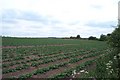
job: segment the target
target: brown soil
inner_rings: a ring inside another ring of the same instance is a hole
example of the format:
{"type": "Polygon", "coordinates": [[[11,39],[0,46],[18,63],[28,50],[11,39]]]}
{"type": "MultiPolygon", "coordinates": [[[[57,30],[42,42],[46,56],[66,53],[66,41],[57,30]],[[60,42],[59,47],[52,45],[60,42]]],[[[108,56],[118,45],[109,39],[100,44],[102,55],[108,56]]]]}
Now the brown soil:
{"type": "MultiPolygon", "coordinates": [[[[86,69],[88,72],[94,69],[96,69],[96,63],[91,64],[90,66],[86,67],[86,69]]],[[[80,78],[80,74],[79,76],[76,76],[76,78],[80,78]]]]}
{"type": "Polygon", "coordinates": [[[39,68],[44,68],[49,66],[55,64],[61,63],[69,61],[69,59],[63,59],[65,60],[60,60],[53,62],[49,62],[51,63],[41,65],[37,67],[29,67],[28,69],[22,70],[15,72],[4,74],[3,73],[3,78],[7,78],[12,76],[16,76],[17,77],[23,74],[26,74],[36,70],[39,68]]]}
{"type": "Polygon", "coordinates": [[[60,67],[59,69],[55,69],[47,72],[47,73],[37,75],[33,75],[32,78],[49,78],[49,76],[57,74],[64,71],[65,69],[65,67],[60,67]]]}
{"type": "MultiPolygon", "coordinates": [[[[2,63],[7,64],[11,63],[12,62],[17,62],[15,61],[20,62],[27,60],[30,60],[34,58],[40,58],[38,56],[34,55],[30,55],[28,56],[24,56],[25,59],[15,60],[7,61],[3,60],[2,63]]],[[[8,58],[7,60],[9,60],[8,58]]]]}
{"type": "MultiPolygon", "coordinates": [[[[92,64],[83,69],[84,70],[88,72],[91,70],[95,69],[96,67],[96,63],[92,63],[92,64]]],[[[81,75],[85,73],[81,73],[80,71],[77,71],[75,75],[74,73],[75,78],[80,78],[81,75]],[[78,75],[78,73],[79,73],[79,74],[78,75]]],[[[72,74],[70,77],[66,77],[72,79],[73,78],[72,74]]]]}
{"type": "MultiPolygon", "coordinates": [[[[30,60],[34,58],[39,58],[44,56],[46,55],[41,56],[35,55],[32,55],[32,54],[28,56],[24,56],[25,59],[26,60],[30,60]]],[[[60,54],[64,54],[64,52],[58,52],[54,54],[47,54],[46,56],[54,56],[60,54]]],[[[4,59],[6,60],[2,60],[2,63],[8,64],[12,62],[13,61],[15,60],[9,61],[5,61],[10,59],[4,59]]],[[[19,60],[20,62],[23,61],[25,61],[23,60],[19,60]]],[[[17,60],[16,59],[16,61],[17,61],[17,60]]]]}
{"type": "MultiPolygon", "coordinates": [[[[38,57],[37,55],[31,55],[29,56],[25,56],[25,60],[20,60],[18,61],[17,62],[22,62],[23,61],[30,60],[37,57],[37,58],[44,57],[42,56],[38,57]]],[[[3,68],[4,69],[5,69],[8,68],[6,69],[10,68],[14,68],[23,64],[17,64],[15,65],[3,68]]],[[[50,56],[48,57],[53,56],[60,54],[65,54],[62,52],[53,54],[49,55],[46,56],[50,56]]],[[[9,62],[3,62],[3,64],[9,64],[13,61],[11,61],[9,62]]],[[[30,64],[34,61],[30,62],[32,61],[26,63],[30,64]]],[[[80,58],[80,56],[79,56],[76,58],[80,58]]],[[[69,54],[67,55],[72,55],[70,54],[69,54]]],[[[43,61],[41,60],[40,60],[38,61],[43,61]]],[[[12,62],[16,62],[17,61],[15,61],[12,62]]]]}
{"type": "MultiPolygon", "coordinates": [[[[47,64],[43,64],[37,67],[29,67],[28,69],[22,70],[15,72],[4,74],[3,73],[3,78],[7,78],[12,76],[16,76],[17,77],[23,74],[26,74],[34,71],[38,69],[39,68],[43,68],[47,67],[51,65],[54,65],[60,63],[67,62],[71,59],[64,59],[62,60],[58,60],[54,62],[51,62],[47,64]]],[[[45,76],[49,77],[56,74],[60,73],[66,70],[67,69],[69,69],[73,67],[77,66],[77,65],[89,60],[95,59],[95,57],[91,58],[87,58],[84,60],[82,60],[78,62],[73,64],[69,64],[65,67],[62,68],[61,66],[58,70],[57,68],[57,72],[55,68],[55,72],[53,69],[53,71],[49,71],[44,74],[45,77],[47,77],[45,76]],[[48,75],[49,75],[50,76],[48,76],[48,75]]],[[[44,75],[42,74],[38,75],[34,75],[37,76],[39,77],[40,75],[44,75]]],[[[80,59],[81,54],[80,56],[78,56],[80,59]]],[[[84,55],[83,54],[83,56],[84,56],[84,55]]],[[[33,75],[33,77],[34,77],[34,76],[33,75]]]]}
{"type": "MultiPolygon", "coordinates": [[[[38,68],[35,67],[31,67],[25,70],[20,70],[16,72],[9,73],[5,74],[3,74],[3,78],[6,77],[4,78],[8,77],[13,76],[18,76],[22,74],[26,74],[38,69],[39,68],[42,68],[47,67],[51,65],[57,64],[63,62],[61,63],[66,62],[67,62],[71,59],[61,59],[63,60],[58,60],[54,62],[51,62],[47,64],[43,64],[37,67],[38,68]]],[[[77,57],[83,57],[81,55],[77,57]]],[[[15,67],[14,65],[13,68],[15,67]]],[[[84,56],[84,55],[83,54],[83,56],[84,56]]]]}
{"type": "MultiPolygon", "coordinates": [[[[3,68],[5,67],[2,68],[4,69],[8,68],[6,69],[14,68],[21,65],[22,66],[24,64],[18,64],[11,66],[3,68]]],[[[30,60],[36,57],[27,56],[29,57],[31,58],[29,58],[24,60],[20,60],[17,62],[21,62],[26,60],[30,60]]],[[[29,65],[31,65],[32,62],[33,62],[35,61],[31,61],[26,63],[29,65]]],[[[10,64],[12,62],[5,62],[7,63],[3,63],[6,64],[10,64]]],[[[44,60],[39,60],[36,62],[42,62],[44,60]]],[[[56,54],[53,54],[49,56],[54,56],[56,54]]],[[[61,54],[63,54],[62,52],[61,54]]],[[[60,57],[60,56],[59,55],[59,57],[60,57]]],[[[40,57],[39,56],[39,58],[40,58],[40,57]]],[[[51,59],[51,58],[50,57],[50,59],[51,59]]],[[[53,58],[52,57],[52,59],[53,59],[53,58]]],[[[15,62],[15,61],[14,60],[14,62],[15,62]]]]}
{"type": "Polygon", "coordinates": [[[59,69],[55,69],[47,72],[43,74],[33,75],[32,78],[48,78],[52,76],[63,72],[68,69],[73,68],[78,65],[87,61],[92,60],[98,57],[93,57],[91,58],[87,58],[83,60],[81,60],[78,62],[71,64],[69,64],[64,67],[60,67],[59,69]]]}
{"type": "Polygon", "coordinates": [[[36,47],[49,46],[59,46],[72,45],[76,45],[74,44],[48,44],[50,45],[45,45],[33,46],[4,46],[0,47],[0,48],[4,49],[5,48],[25,48],[36,47]]]}

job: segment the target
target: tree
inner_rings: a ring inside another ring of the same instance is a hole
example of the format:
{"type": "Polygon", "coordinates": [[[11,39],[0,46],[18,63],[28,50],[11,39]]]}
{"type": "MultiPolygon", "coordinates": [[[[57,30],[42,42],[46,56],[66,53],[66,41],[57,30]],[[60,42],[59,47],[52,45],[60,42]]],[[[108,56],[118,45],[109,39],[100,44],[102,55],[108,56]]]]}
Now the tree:
{"type": "Polygon", "coordinates": [[[112,35],[109,33],[108,32],[107,37],[110,37],[112,35]]]}
{"type": "Polygon", "coordinates": [[[80,35],[76,35],[78,36],[75,38],[80,39],[80,35]]]}
{"type": "Polygon", "coordinates": [[[70,39],[76,39],[76,37],[72,37],[71,35],[70,39]]]}
{"type": "Polygon", "coordinates": [[[107,40],[107,36],[102,34],[100,35],[100,39],[98,40],[102,41],[106,41],[107,40]]]}
{"type": "Polygon", "coordinates": [[[92,36],[91,36],[87,39],[90,40],[97,40],[97,38],[92,36]]]}

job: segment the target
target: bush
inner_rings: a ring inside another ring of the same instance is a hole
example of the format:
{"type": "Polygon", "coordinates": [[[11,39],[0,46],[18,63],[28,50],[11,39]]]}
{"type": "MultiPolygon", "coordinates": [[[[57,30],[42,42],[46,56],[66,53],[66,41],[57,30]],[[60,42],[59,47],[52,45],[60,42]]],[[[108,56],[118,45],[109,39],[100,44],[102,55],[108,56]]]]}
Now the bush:
{"type": "Polygon", "coordinates": [[[118,68],[118,72],[117,75],[120,76],[120,72],[119,74],[120,70],[119,66],[120,64],[120,25],[117,26],[119,27],[114,30],[109,38],[108,42],[113,49],[112,48],[113,52],[111,53],[114,53],[117,57],[117,61],[118,65],[116,65],[116,68],[118,68]]]}
{"type": "Polygon", "coordinates": [[[90,40],[99,40],[95,37],[91,36],[87,39],[90,40]]]}
{"type": "Polygon", "coordinates": [[[109,39],[109,41],[108,41],[111,46],[116,49],[120,52],[120,26],[119,24],[118,28],[115,29],[112,33],[109,39]]]}
{"type": "Polygon", "coordinates": [[[107,37],[106,35],[101,34],[100,37],[100,39],[98,40],[102,41],[106,41],[107,37]]]}

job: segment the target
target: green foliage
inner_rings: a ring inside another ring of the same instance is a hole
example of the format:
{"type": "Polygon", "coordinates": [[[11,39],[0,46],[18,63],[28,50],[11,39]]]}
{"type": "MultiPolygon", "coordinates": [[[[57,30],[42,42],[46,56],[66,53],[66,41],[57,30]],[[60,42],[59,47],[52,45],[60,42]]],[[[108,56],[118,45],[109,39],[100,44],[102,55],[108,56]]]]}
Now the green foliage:
{"type": "Polygon", "coordinates": [[[60,79],[61,78],[66,78],[72,75],[73,71],[76,70],[78,71],[81,70],[87,66],[88,66],[94,62],[94,60],[89,60],[91,61],[86,61],[85,63],[81,63],[81,64],[75,67],[65,71],[62,73],[58,74],[54,76],[51,77],[54,78],[56,80],[60,79]]]}
{"type": "Polygon", "coordinates": [[[120,62],[119,64],[120,55],[119,57],[120,51],[120,26],[119,24],[118,28],[115,29],[112,33],[113,34],[108,34],[107,36],[103,35],[102,34],[100,40],[103,41],[107,39],[110,46],[108,50],[109,55],[108,53],[106,56],[99,58],[96,62],[97,66],[95,71],[96,75],[94,75],[98,78],[104,78],[102,79],[107,78],[119,78],[120,74],[119,75],[120,69],[119,68],[120,62]]]}
{"type": "Polygon", "coordinates": [[[113,50],[112,53],[113,55],[114,53],[117,57],[117,62],[115,62],[119,64],[115,65],[114,66],[119,69],[117,71],[118,71],[116,74],[117,76],[118,74],[120,78],[120,68],[119,68],[120,62],[120,55],[119,57],[120,53],[120,25],[117,26],[119,27],[115,29],[112,33],[108,41],[108,42],[113,49],[111,50],[113,50]]]}
{"type": "Polygon", "coordinates": [[[76,35],[78,36],[75,38],[80,39],[80,35],[76,35]]]}
{"type": "Polygon", "coordinates": [[[30,66],[26,64],[22,66],[18,66],[13,69],[13,68],[3,70],[2,74],[3,73],[4,74],[12,72],[14,72],[24,69],[26,69],[30,66]]]}
{"type": "Polygon", "coordinates": [[[36,67],[39,65],[38,63],[34,62],[31,64],[31,66],[36,67]]]}
{"type": "Polygon", "coordinates": [[[118,28],[115,29],[112,33],[109,40],[109,44],[114,48],[117,48],[120,52],[120,26],[119,24],[118,28]]]}
{"type": "Polygon", "coordinates": [[[72,58],[70,61],[70,63],[74,63],[79,61],[79,59],[77,58],[72,58]]]}
{"type": "Polygon", "coordinates": [[[100,39],[98,40],[102,41],[106,41],[107,40],[107,36],[102,34],[100,35],[100,39]]]}
{"type": "Polygon", "coordinates": [[[90,40],[99,40],[95,37],[91,36],[87,39],[90,40]]]}
{"type": "Polygon", "coordinates": [[[103,56],[96,60],[96,64],[97,64],[95,72],[96,73],[95,76],[97,78],[104,78],[102,79],[107,78],[118,78],[119,77],[118,74],[118,67],[116,67],[118,64],[117,60],[113,58],[115,54],[116,53],[109,53],[111,52],[108,53],[104,56],[103,56]],[[102,73],[102,74],[101,75],[101,73],[102,73]]]}

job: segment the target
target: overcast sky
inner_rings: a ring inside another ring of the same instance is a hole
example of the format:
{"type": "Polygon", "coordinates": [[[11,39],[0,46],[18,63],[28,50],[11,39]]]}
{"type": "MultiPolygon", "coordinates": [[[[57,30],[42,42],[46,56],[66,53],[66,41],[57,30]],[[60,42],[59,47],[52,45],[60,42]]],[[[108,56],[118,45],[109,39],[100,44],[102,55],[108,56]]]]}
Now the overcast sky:
{"type": "Polygon", "coordinates": [[[6,36],[10,36],[29,37],[65,37],[76,36],[78,33],[81,37],[85,37],[94,36],[98,37],[101,35],[99,34],[104,34],[111,33],[114,29],[114,28],[110,26],[115,25],[117,25],[118,13],[118,1],[120,0],[2,0],[1,3],[0,7],[2,7],[0,10],[2,13],[0,16],[2,16],[2,35],[6,36]]]}

